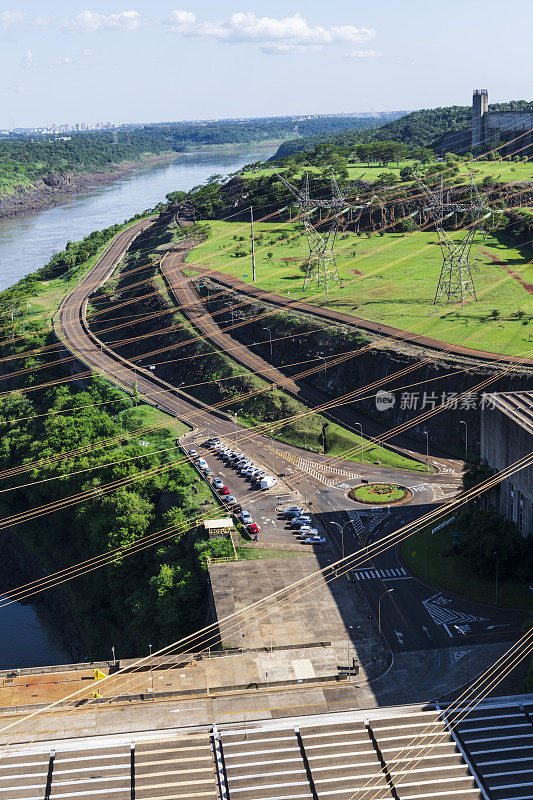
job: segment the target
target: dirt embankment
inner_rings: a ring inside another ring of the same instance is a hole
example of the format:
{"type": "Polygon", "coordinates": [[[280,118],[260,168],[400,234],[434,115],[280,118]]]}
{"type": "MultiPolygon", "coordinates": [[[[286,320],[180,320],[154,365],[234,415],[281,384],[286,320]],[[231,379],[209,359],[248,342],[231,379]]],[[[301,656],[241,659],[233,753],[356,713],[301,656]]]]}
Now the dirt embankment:
{"type": "Polygon", "coordinates": [[[108,171],[100,172],[76,173],[56,173],[48,175],[36,181],[31,185],[17,187],[12,193],[0,194],[0,221],[13,218],[27,214],[40,212],[65,203],[72,195],[88,191],[96,186],[108,185],[132,173],[143,164],[148,163],[162,162],[174,159],[178,154],[174,153],[163,156],[152,156],[140,162],[126,162],[110,167],[108,171]]]}

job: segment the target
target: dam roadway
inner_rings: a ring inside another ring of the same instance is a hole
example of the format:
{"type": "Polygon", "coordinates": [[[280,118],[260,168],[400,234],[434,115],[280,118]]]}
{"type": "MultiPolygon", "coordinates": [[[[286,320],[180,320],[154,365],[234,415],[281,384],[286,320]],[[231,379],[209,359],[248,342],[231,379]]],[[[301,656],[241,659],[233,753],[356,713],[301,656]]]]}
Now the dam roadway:
{"type": "MultiPolygon", "coordinates": [[[[92,270],[63,301],[54,320],[56,334],[70,352],[81,362],[131,393],[136,389],[143,400],[186,422],[196,429],[184,439],[198,445],[204,438],[207,430],[236,443],[261,464],[266,454],[274,472],[283,476],[284,483],[301,499],[304,485],[309,507],[328,535],[327,553],[330,561],[336,558],[342,546],[335,534],[335,522],[345,527],[352,515],[365,509],[346,498],[346,485],[341,478],[333,479],[323,457],[313,454],[313,468],[308,467],[309,452],[282,444],[236,425],[232,417],[209,407],[112,350],[91,331],[87,321],[87,306],[90,296],[109,278],[129,247],[151,225],[151,219],[138,222],[118,236],[92,270]]],[[[367,606],[375,628],[381,592],[395,585],[394,601],[388,608],[383,604],[381,626],[383,636],[394,656],[395,666],[387,675],[391,685],[406,682],[407,674],[418,675],[425,666],[437,686],[442,678],[434,666],[436,653],[440,664],[449,664],[450,680],[457,684],[462,665],[453,654],[463,646],[464,636],[451,625],[446,630],[439,615],[439,606],[449,601],[443,592],[438,600],[432,588],[410,576],[392,583],[388,580],[402,568],[394,549],[390,548],[362,574],[353,576],[354,586],[367,606]]],[[[454,494],[459,487],[458,476],[428,475],[344,461],[342,467],[371,481],[400,481],[413,489],[412,500],[392,512],[380,530],[373,533],[375,540],[408,518],[418,516],[454,494]]],[[[507,620],[502,625],[502,610],[453,599],[453,619],[472,624],[470,647],[478,654],[471,653],[472,662],[484,663],[484,647],[488,658],[500,650],[500,644],[518,637],[522,615],[507,613],[507,620]]],[[[362,549],[355,525],[350,525],[344,543],[346,554],[362,549]]]]}

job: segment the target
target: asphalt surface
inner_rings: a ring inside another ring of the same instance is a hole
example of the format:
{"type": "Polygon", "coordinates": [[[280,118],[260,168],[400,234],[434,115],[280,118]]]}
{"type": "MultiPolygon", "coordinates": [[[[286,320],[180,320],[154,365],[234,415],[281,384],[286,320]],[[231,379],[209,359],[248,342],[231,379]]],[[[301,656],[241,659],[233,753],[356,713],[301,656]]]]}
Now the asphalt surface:
{"type": "MultiPolygon", "coordinates": [[[[231,335],[231,324],[228,330],[208,312],[196,289],[194,276],[188,276],[178,267],[184,260],[188,250],[184,248],[176,252],[172,252],[164,256],[160,264],[161,271],[178,306],[198,330],[216,346],[234,360],[260,375],[266,380],[276,385],[305,404],[316,407],[331,403],[333,399],[329,394],[302,379],[293,379],[246,347],[231,335]]],[[[388,431],[386,427],[360,413],[354,403],[348,406],[343,405],[325,409],[323,413],[326,417],[352,430],[357,430],[356,425],[361,425],[365,437],[376,438],[388,431]]],[[[418,450],[418,443],[404,435],[394,436],[394,441],[387,441],[387,446],[406,456],[422,462],[426,461],[426,455],[418,450]]],[[[441,472],[455,471],[461,468],[461,462],[447,457],[431,449],[430,464],[441,472]]],[[[302,372],[313,366],[303,365],[302,372]]]]}
{"type": "MultiPolygon", "coordinates": [[[[370,331],[385,336],[428,349],[474,358],[478,360],[532,366],[533,359],[509,356],[450,344],[428,337],[402,330],[388,325],[375,323],[352,315],[324,308],[301,301],[293,300],[258,288],[226,274],[203,268],[211,280],[223,286],[248,295],[255,299],[265,301],[285,308],[289,308],[311,314],[317,317],[338,322],[356,328],[370,331]]],[[[202,267],[196,266],[193,262],[188,265],[202,272],[202,267]]]]}
{"type": "MultiPolygon", "coordinates": [[[[377,536],[394,529],[410,513],[417,515],[458,491],[460,483],[459,476],[450,468],[448,474],[419,474],[347,462],[337,463],[333,469],[329,459],[278,443],[239,426],[227,415],[210,409],[146,370],[119,356],[99,340],[90,330],[85,319],[87,303],[92,292],[107,279],[133,239],[149,225],[151,221],[143,220],[119,236],[91,272],[64,300],[55,319],[56,333],[70,351],[92,369],[104,372],[114,382],[130,391],[136,386],[140,395],[170,414],[194,425],[198,436],[219,435],[238,442],[236,446],[260,465],[267,461],[272,471],[282,478],[287,487],[316,515],[317,527],[329,531],[326,552],[334,552],[340,532],[330,523],[337,521],[345,530],[344,553],[353,552],[369,541],[360,542],[346,524],[349,516],[370,510],[346,498],[347,489],[363,476],[370,481],[394,480],[412,488],[412,499],[407,503],[394,509],[377,536]]],[[[369,569],[355,577],[354,585],[366,602],[375,622],[379,616],[379,599],[387,588],[394,588],[394,600],[385,596],[381,602],[381,632],[393,652],[427,650],[453,646],[466,650],[466,644],[491,643],[516,638],[523,617],[520,613],[467,602],[437,591],[402,572],[403,568],[393,548],[389,548],[369,569]],[[455,624],[463,628],[467,636],[456,629],[455,624]]],[[[219,467],[239,500],[246,502],[249,485],[242,489],[229,474],[230,469],[219,467]]],[[[261,514],[273,521],[273,529],[280,528],[272,512],[278,492],[272,491],[261,514]]],[[[265,528],[265,520],[260,518],[259,523],[265,528]]]]}

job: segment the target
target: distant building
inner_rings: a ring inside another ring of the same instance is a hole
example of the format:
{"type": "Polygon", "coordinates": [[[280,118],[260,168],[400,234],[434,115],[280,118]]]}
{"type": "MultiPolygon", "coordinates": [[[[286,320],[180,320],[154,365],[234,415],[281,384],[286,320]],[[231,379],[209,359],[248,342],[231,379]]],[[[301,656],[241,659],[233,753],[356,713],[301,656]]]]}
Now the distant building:
{"type": "MultiPolygon", "coordinates": [[[[498,393],[489,395],[490,403],[486,404],[482,411],[481,422],[481,459],[498,472],[533,452],[533,391],[498,393]]],[[[533,535],[533,466],[527,466],[502,481],[497,489],[492,492],[491,501],[500,513],[516,524],[523,536],[533,535]]]]}
{"type": "Polygon", "coordinates": [[[493,142],[502,142],[511,140],[524,133],[529,131],[529,136],[523,137],[523,144],[517,144],[515,150],[533,141],[533,111],[489,111],[488,94],[487,89],[476,89],[473,93],[471,143],[472,147],[483,146],[493,142]]]}

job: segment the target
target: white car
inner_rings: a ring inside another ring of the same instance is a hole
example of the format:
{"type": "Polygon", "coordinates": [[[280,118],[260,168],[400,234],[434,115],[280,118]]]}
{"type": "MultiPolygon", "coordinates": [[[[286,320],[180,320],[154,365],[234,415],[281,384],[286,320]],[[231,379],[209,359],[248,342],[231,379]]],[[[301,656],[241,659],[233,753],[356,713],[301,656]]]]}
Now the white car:
{"type": "Polygon", "coordinates": [[[244,477],[248,478],[252,477],[254,470],[253,466],[245,469],[243,472],[244,477]]]}
{"type": "Polygon", "coordinates": [[[326,541],[326,539],[319,536],[315,536],[317,537],[313,537],[304,539],[303,543],[306,544],[324,544],[326,541]]]}
{"type": "Polygon", "coordinates": [[[252,519],[251,515],[248,510],[244,510],[239,514],[240,519],[243,524],[247,525],[252,523],[252,519]]]}
{"type": "Polygon", "coordinates": [[[236,504],[237,502],[236,498],[233,494],[229,494],[231,495],[228,495],[224,498],[226,503],[232,504],[236,504]]]}
{"type": "Polygon", "coordinates": [[[194,458],[198,456],[198,452],[194,449],[189,449],[188,452],[189,456],[193,457],[194,458]]]}
{"type": "Polygon", "coordinates": [[[203,469],[205,476],[211,476],[213,475],[213,471],[211,468],[207,467],[203,469]]]}
{"type": "Polygon", "coordinates": [[[215,478],[212,483],[213,483],[213,486],[217,489],[221,489],[224,485],[223,481],[219,478],[215,478]]]}
{"type": "Polygon", "coordinates": [[[212,448],[216,451],[220,451],[223,447],[223,445],[219,442],[218,442],[214,444],[214,448],[212,448]]]}
{"type": "Polygon", "coordinates": [[[203,470],[208,466],[207,462],[203,458],[199,458],[198,462],[197,463],[199,468],[203,470]]]}

